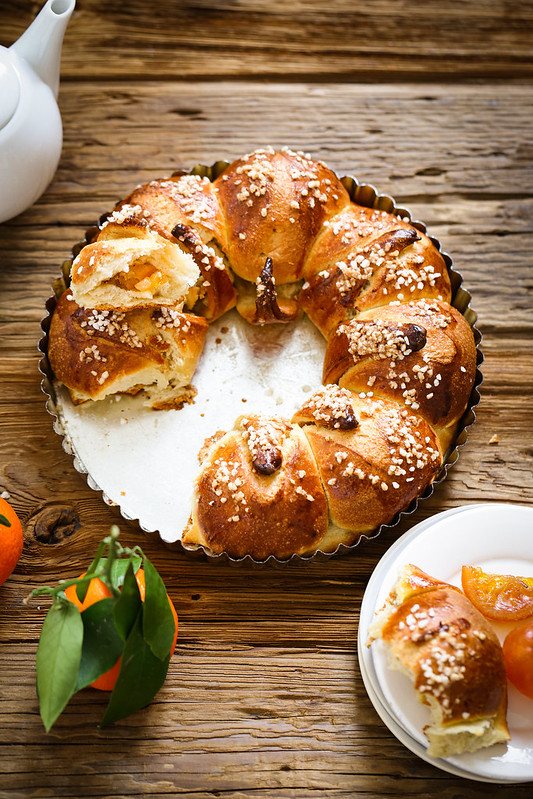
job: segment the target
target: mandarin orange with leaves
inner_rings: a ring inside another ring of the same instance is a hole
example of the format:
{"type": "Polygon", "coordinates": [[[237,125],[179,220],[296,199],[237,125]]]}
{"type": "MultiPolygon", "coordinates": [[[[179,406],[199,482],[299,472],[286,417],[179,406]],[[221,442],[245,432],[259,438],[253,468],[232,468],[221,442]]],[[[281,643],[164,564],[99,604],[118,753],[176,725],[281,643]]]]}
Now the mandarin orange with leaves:
{"type": "Polygon", "coordinates": [[[473,566],[463,566],[461,579],[463,591],[473,604],[485,617],[494,621],[521,621],[533,617],[533,578],[502,574],[487,573],[479,567],[473,566]]]}
{"type": "Polygon", "coordinates": [[[23,545],[23,534],[20,520],[13,509],[6,500],[0,497],[0,586],[4,583],[12,573],[16,566],[21,556],[23,545]]]}
{"type": "Polygon", "coordinates": [[[40,586],[31,592],[31,597],[47,595],[53,600],[44,620],[36,656],[36,684],[40,713],[46,732],[50,730],[72,697],[91,684],[111,692],[100,726],[105,726],[119,721],[148,706],[165,682],[177,635],[177,616],[160,575],[140,547],[124,547],[118,542],[119,529],[114,525],[98,546],[95,556],[83,576],[62,581],[56,586],[40,586]]]}
{"type": "MultiPolygon", "coordinates": [[[[94,577],[90,582],[84,600],[80,601],[76,591],[76,585],[69,586],[65,591],[66,597],[82,611],[100,600],[111,597],[112,593],[102,580],[94,577]]],[[[121,658],[120,656],[114,666],[91,683],[91,687],[101,690],[112,691],[115,685],[120,670],[121,658]]],[[[135,576],[141,599],[144,603],[146,588],[144,570],[141,568],[136,571],[135,576]]],[[[167,594],[168,601],[172,612],[175,626],[175,631],[169,654],[172,656],[177,642],[178,630],[178,619],[176,611],[171,599],[167,594]]],[[[79,578],[85,577],[85,572],[79,578]]]]}

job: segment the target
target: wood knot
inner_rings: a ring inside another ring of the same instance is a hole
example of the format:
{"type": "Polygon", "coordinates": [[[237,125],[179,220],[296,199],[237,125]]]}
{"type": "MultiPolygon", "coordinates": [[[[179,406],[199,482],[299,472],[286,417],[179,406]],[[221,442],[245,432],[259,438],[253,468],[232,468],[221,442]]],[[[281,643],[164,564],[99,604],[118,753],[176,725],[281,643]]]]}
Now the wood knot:
{"type": "Polygon", "coordinates": [[[51,503],[38,510],[29,518],[26,528],[29,534],[33,535],[36,540],[43,544],[52,545],[60,543],[75,533],[81,524],[77,511],[73,508],[58,504],[51,503]]]}

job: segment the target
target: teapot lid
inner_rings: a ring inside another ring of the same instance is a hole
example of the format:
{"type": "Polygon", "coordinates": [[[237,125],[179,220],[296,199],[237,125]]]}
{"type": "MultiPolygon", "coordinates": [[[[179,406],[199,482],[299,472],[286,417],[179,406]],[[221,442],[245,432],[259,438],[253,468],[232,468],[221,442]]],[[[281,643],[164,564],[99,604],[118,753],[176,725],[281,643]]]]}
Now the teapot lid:
{"type": "Polygon", "coordinates": [[[4,48],[0,48],[0,130],[8,123],[14,114],[19,103],[20,91],[20,83],[16,72],[10,62],[7,52],[4,48]]]}

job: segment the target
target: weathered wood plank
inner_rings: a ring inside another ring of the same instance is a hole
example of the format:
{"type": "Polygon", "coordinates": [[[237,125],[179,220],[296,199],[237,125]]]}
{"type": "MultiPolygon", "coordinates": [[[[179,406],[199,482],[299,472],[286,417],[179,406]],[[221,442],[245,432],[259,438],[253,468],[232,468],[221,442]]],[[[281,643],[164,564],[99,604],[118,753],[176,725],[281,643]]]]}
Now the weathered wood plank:
{"type": "MultiPolygon", "coordinates": [[[[132,0],[126,6],[93,0],[78,4],[66,35],[62,75],[78,82],[81,74],[86,78],[116,76],[132,81],[147,75],[177,79],[196,79],[208,76],[311,76],[378,81],[384,76],[425,81],[444,76],[477,77],[530,77],[533,73],[531,34],[533,27],[533,9],[530,2],[511,4],[486,0],[442,3],[432,0],[422,3],[392,3],[381,0],[366,6],[346,0],[335,0],[334,5],[323,0],[301,0],[288,4],[280,0],[273,2],[207,2],[199,0],[180,4],[167,0],[152,4],[148,18],[143,2],[132,0]]],[[[39,5],[29,0],[18,0],[5,10],[0,43],[9,44],[27,27],[39,5]]]]}
{"type": "MultiPolygon", "coordinates": [[[[121,3],[79,0],[64,43],[60,99],[65,133],[62,159],[54,182],[37,206],[0,228],[0,492],[7,488],[25,526],[25,547],[16,572],[0,589],[0,797],[4,798],[158,797],[292,799],[482,797],[487,788],[437,771],[404,748],[378,719],[362,683],[355,649],[361,597],[376,563],[401,533],[434,513],[468,503],[493,500],[533,505],[532,391],[533,331],[531,264],[533,201],[532,141],[533,5],[496,2],[396,3],[380,0],[366,7],[348,0],[269,1],[121,3]],[[415,514],[347,556],[276,569],[216,564],[165,546],[106,505],[76,470],[53,430],[37,372],[40,318],[59,266],[88,225],[139,182],[202,162],[237,156],[265,143],[310,151],[343,174],[351,173],[409,206],[451,254],[471,293],[484,339],[482,401],[457,465],[415,514]],[[165,686],[151,706],[112,728],[98,730],[106,697],[88,689],[75,697],[48,736],[38,717],[33,663],[47,600],[23,601],[33,587],[80,574],[112,522],[119,522],[124,545],[140,543],[162,574],[180,617],[180,637],[165,686]]],[[[41,3],[16,0],[0,9],[0,42],[9,44],[25,27],[41,3]]],[[[500,799],[527,799],[530,786],[497,786],[500,799]]]]}
{"type": "Polygon", "coordinates": [[[269,144],[307,150],[341,172],[356,175],[362,182],[374,182],[384,194],[401,187],[400,195],[407,202],[423,197],[451,196],[454,201],[484,194],[486,200],[530,197],[532,189],[531,84],[467,85],[434,84],[427,89],[410,84],[398,86],[388,83],[375,86],[269,83],[257,88],[241,82],[196,83],[192,85],[136,83],[134,87],[108,81],[95,86],[65,86],[61,93],[65,131],[65,146],[59,179],[71,197],[82,197],[88,181],[94,181],[96,193],[106,189],[111,203],[136,183],[179,168],[239,156],[255,147],[269,144]],[[125,181],[119,186],[114,181],[119,175],[125,181]]]}
{"type": "MultiPolygon", "coordinates": [[[[371,707],[358,674],[353,650],[347,653],[302,651],[290,655],[274,647],[243,650],[215,645],[202,654],[186,647],[173,661],[166,684],[153,705],[118,727],[100,732],[95,727],[105,704],[101,693],[86,691],[74,698],[50,735],[44,735],[34,715],[35,697],[28,682],[19,688],[28,710],[28,723],[22,728],[16,722],[18,702],[3,705],[0,741],[9,743],[10,758],[3,761],[4,779],[9,780],[10,796],[28,796],[28,788],[66,796],[209,796],[206,786],[216,780],[217,792],[227,796],[275,796],[321,797],[326,790],[330,796],[409,796],[432,797],[437,792],[451,798],[459,791],[463,797],[482,796],[478,786],[445,776],[413,756],[405,756],[403,748],[381,725],[371,707]],[[123,769],[135,751],[136,772],[123,769]]],[[[526,787],[499,788],[499,797],[527,796],[526,787]]],[[[16,652],[8,651],[8,662],[17,667],[16,652]]]]}

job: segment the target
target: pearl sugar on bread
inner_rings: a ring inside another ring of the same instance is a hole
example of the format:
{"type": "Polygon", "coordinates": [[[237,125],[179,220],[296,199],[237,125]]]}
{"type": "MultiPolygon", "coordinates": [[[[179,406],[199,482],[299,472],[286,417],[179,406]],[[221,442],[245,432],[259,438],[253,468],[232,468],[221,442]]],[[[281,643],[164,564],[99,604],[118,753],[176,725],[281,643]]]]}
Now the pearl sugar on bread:
{"type": "Polygon", "coordinates": [[[377,613],[369,630],[368,645],[379,639],[383,642],[390,667],[406,674],[412,683],[417,700],[429,707],[431,720],[424,730],[429,743],[428,755],[445,758],[508,741],[510,737],[506,721],[507,699],[507,679],[502,649],[497,636],[489,623],[458,588],[428,575],[410,563],[403,568],[384,605],[377,613]]]}
{"type": "Polygon", "coordinates": [[[463,316],[451,306],[451,282],[442,254],[426,235],[396,214],[355,204],[342,182],[326,165],[302,153],[265,148],[235,160],[212,181],[199,175],[180,173],[139,186],[108,215],[72,264],[72,285],[58,303],[50,329],[48,356],[56,378],[67,387],[75,403],[103,399],[115,393],[143,393],[147,404],[156,409],[177,407],[193,397],[192,379],[209,325],[233,306],[250,325],[289,324],[305,313],[327,340],[324,383],[290,419],[262,416],[259,409],[237,420],[233,430],[220,432],[202,451],[199,475],[195,483],[191,518],[182,539],[185,546],[240,558],[247,555],[259,560],[334,551],[342,544],[350,545],[387,523],[427,489],[438,473],[468,402],[475,380],[476,348],[472,331],[463,316]]]}

